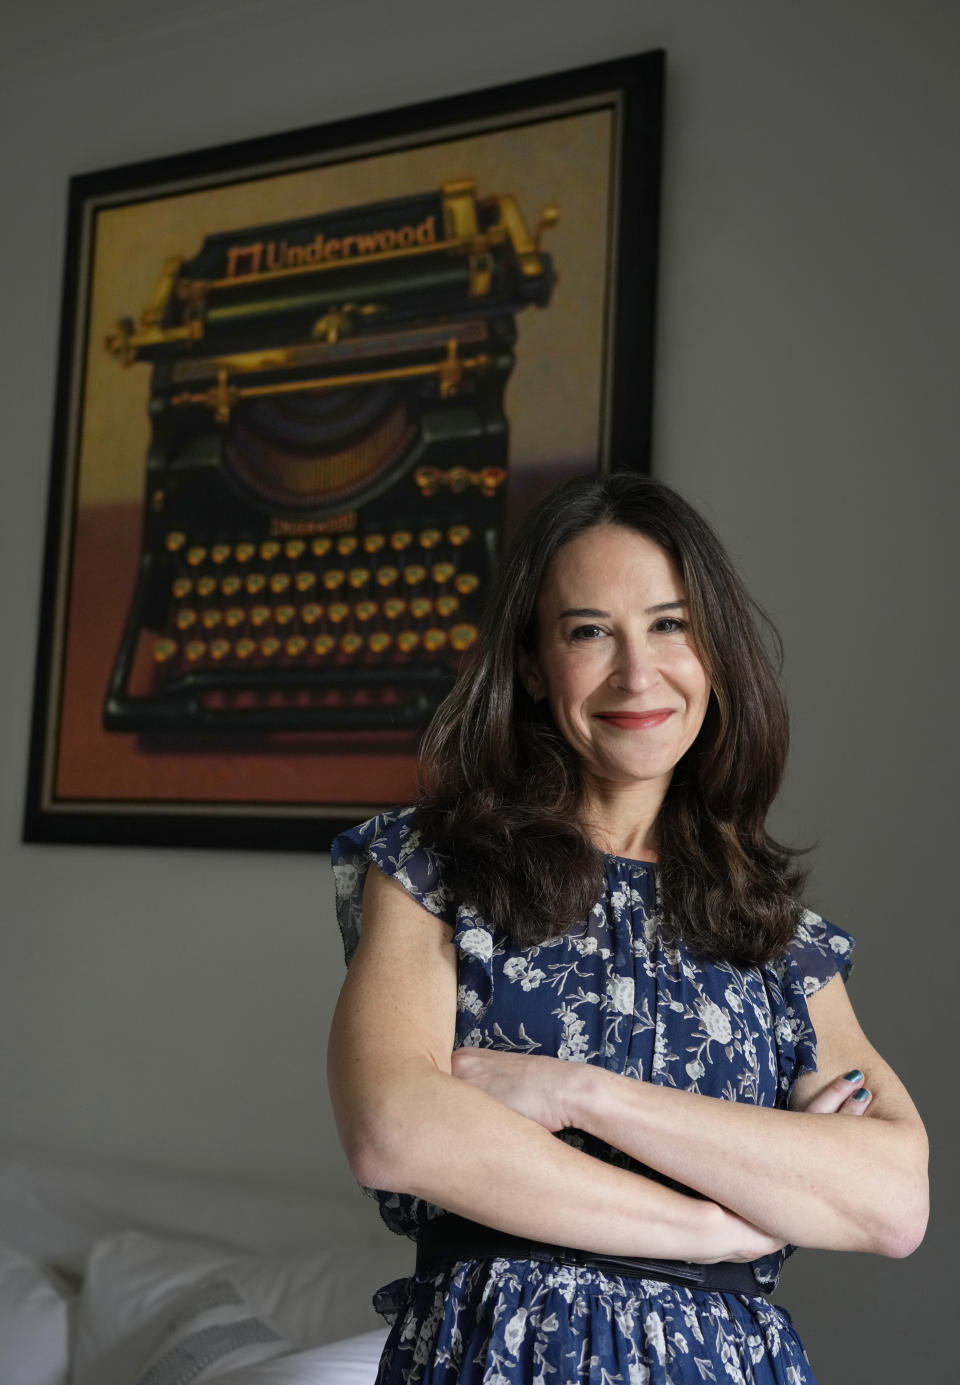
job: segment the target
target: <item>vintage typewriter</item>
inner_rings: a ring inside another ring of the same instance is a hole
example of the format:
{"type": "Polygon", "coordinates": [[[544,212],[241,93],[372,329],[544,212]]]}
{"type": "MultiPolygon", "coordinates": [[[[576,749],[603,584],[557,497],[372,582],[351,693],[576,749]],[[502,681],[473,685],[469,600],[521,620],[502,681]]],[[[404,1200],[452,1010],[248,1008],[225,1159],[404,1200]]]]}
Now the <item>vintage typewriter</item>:
{"type": "Polygon", "coordinates": [[[288,222],[211,235],[193,260],[170,259],[139,321],[121,320],[106,345],[123,364],[152,363],[141,569],[103,706],[106,729],[149,732],[239,727],[250,730],[416,728],[423,724],[449,686],[461,657],[475,639],[479,604],[501,550],[508,462],[508,429],[502,397],[514,363],[517,312],[549,304],[556,275],[539,239],[558,214],[548,206],[531,234],[512,196],[478,197],[475,182],[461,179],[433,192],[288,222]]]}

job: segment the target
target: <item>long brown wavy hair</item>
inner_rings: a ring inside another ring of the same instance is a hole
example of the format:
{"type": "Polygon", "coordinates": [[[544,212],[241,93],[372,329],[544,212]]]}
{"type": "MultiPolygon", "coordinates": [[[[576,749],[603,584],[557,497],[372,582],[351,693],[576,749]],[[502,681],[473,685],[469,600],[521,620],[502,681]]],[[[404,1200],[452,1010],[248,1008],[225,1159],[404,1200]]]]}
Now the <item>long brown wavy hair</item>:
{"type": "Polygon", "coordinates": [[[781,644],[772,624],[746,592],[713,530],[677,492],[648,477],[619,471],[598,479],[575,479],[554,489],[522,523],[487,605],[478,642],[450,695],[438,709],[421,745],[418,824],[447,865],[446,880],[519,948],[562,934],[587,915],[603,891],[604,859],[581,822],[582,792],[577,758],[554,724],[546,699],[535,703],[520,680],[520,652],[534,653],[538,644],[536,602],[549,563],[566,542],[598,524],[620,525],[652,538],[675,562],[686,588],[692,634],[712,687],[703,727],[674,772],[657,820],[660,892],[666,934],[702,956],[756,965],[782,954],[796,930],[802,875],[793,862],[796,852],[777,843],[766,830],[766,816],[781,782],[788,745],[788,720],[779,680],[759,631],[767,629],[779,665],[781,644]]]}

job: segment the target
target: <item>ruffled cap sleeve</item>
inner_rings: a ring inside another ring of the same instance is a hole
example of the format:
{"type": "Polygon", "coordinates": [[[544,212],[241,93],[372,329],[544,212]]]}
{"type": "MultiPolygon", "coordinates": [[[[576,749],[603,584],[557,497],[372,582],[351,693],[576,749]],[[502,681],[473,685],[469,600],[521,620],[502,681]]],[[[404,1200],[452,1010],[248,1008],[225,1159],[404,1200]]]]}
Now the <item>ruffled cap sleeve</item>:
{"type": "Polygon", "coordinates": [[[805,997],[819,990],[838,973],[846,983],[852,968],[852,951],[855,941],[851,934],[806,909],[801,917],[794,940],[788,952],[788,961],[792,966],[794,981],[799,980],[805,997]]]}
{"type": "Polygon", "coordinates": [[[453,928],[457,921],[457,909],[447,888],[442,881],[440,861],[436,853],[422,843],[420,833],[415,824],[415,808],[409,807],[383,813],[337,836],[331,848],[338,922],[342,933],[346,961],[349,966],[359,940],[364,885],[370,865],[375,864],[386,875],[397,880],[419,904],[453,928]]]}

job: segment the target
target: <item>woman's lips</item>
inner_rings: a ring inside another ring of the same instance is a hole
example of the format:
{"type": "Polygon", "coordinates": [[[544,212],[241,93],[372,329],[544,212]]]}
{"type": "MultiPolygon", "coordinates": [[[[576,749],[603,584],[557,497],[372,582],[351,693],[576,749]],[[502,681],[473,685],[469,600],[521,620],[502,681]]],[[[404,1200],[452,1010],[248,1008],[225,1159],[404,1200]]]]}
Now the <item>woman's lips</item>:
{"type": "Polygon", "coordinates": [[[660,725],[673,713],[673,709],[659,709],[648,712],[640,713],[624,712],[602,713],[597,714],[598,718],[608,724],[626,730],[649,729],[660,725]]]}

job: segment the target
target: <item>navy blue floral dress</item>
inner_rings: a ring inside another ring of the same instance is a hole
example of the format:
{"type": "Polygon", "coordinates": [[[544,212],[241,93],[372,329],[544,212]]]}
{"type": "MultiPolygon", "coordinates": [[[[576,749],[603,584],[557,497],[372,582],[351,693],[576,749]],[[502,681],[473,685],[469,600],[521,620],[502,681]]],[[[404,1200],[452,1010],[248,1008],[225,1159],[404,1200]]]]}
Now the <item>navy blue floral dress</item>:
{"type": "MultiPolygon", "coordinates": [[[[458,955],[457,1046],[489,1047],[599,1065],[630,1077],[735,1101],[783,1107],[798,1076],[816,1068],[816,1042],[805,999],[838,973],[849,974],[851,937],[807,911],[786,959],[757,968],[696,959],[662,939],[655,866],[607,855],[605,892],[585,921],[565,935],[524,950],[513,948],[468,905],[450,896],[436,855],[421,840],[409,808],[380,815],[336,839],[332,853],[339,912],[348,964],[359,934],[363,881],[371,861],[452,928],[458,955]]],[[[377,1385],[417,1382],[426,1385],[675,1385],[719,1381],[732,1385],[814,1385],[814,1377],[788,1314],[758,1293],[775,1285],[784,1255],[779,1253],[757,1264],[758,1297],[692,1290],[642,1278],[611,1276],[598,1270],[505,1258],[466,1263],[386,1287],[377,1304],[394,1317],[377,1385]]],[[[391,1230],[410,1235],[439,1209],[411,1196],[377,1192],[382,1216],[391,1230]]],[[[560,1136],[613,1164],[649,1173],[621,1152],[577,1131],[560,1136]]]]}

